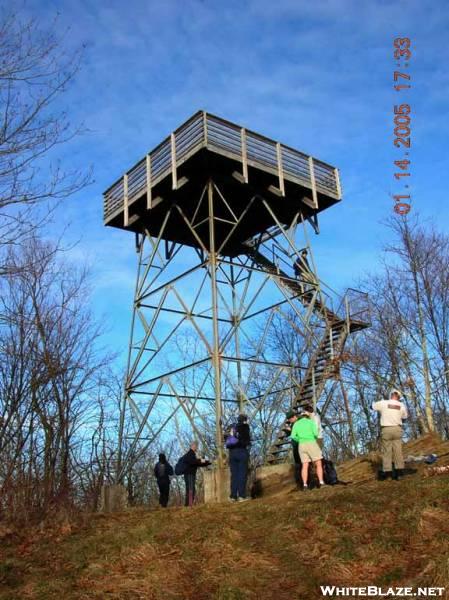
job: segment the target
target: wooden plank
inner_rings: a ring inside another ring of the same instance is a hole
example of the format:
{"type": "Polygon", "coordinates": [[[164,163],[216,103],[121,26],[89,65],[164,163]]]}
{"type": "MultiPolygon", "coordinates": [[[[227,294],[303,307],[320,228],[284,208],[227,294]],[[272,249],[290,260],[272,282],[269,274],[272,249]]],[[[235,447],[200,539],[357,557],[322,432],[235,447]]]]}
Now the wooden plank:
{"type": "Polygon", "coordinates": [[[284,177],[283,175],[282,152],[281,144],[278,141],[276,144],[276,150],[278,170],[279,188],[280,191],[282,196],[285,197],[284,177]]]}
{"type": "Polygon", "coordinates": [[[129,219],[128,198],[128,174],[124,173],[126,174],[123,177],[123,189],[124,211],[124,227],[127,227],[129,224],[129,219]]]}
{"type": "Polygon", "coordinates": [[[242,165],[242,172],[244,179],[245,183],[248,183],[248,172],[247,155],[246,134],[246,130],[243,128],[241,128],[241,143],[242,165]]]}
{"type": "Polygon", "coordinates": [[[152,192],[151,169],[151,158],[150,154],[146,154],[146,177],[147,199],[147,209],[150,210],[152,206],[152,192]]]}
{"type": "Polygon", "coordinates": [[[310,155],[308,161],[309,161],[310,177],[311,183],[312,195],[314,206],[314,208],[318,208],[318,202],[315,177],[313,159],[310,155]]]}

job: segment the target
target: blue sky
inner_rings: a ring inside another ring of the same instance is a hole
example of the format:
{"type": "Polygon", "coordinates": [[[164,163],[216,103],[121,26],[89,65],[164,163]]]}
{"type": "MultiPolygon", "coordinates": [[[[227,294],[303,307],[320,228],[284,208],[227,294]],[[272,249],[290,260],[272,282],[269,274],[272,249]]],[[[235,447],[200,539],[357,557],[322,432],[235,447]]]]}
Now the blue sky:
{"type": "Polygon", "coordinates": [[[319,275],[333,287],[341,289],[376,267],[381,247],[391,235],[382,222],[393,213],[390,193],[399,193],[400,186],[393,181],[393,161],[403,156],[393,145],[393,104],[409,102],[412,113],[411,183],[413,211],[423,220],[434,218],[440,229],[447,230],[449,214],[446,192],[449,181],[448,149],[449,51],[447,43],[449,8],[446,0],[369,1],[357,0],[224,0],[127,0],[97,0],[63,1],[29,0],[17,8],[46,24],[59,13],[57,24],[71,48],[86,44],[84,64],[72,86],[62,100],[74,122],[83,122],[88,131],[64,149],[62,159],[68,168],[94,166],[95,184],[64,202],[48,235],[56,235],[65,225],[67,245],[78,242],[70,252],[72,259],[91,263],[95,314],[105,316],[108,326],[107,342],[124,355],[127,346],[136,263],[133,235],[102,227],[102,192],[120,175],[199,108],[204,109],[304,151],[341,168],[344,201],[321,216],[321,235],[313,239],[319,275]],[[411,90],[397,93],[393,88],[393,39],[398,36],[411,38],[411,90]]]}

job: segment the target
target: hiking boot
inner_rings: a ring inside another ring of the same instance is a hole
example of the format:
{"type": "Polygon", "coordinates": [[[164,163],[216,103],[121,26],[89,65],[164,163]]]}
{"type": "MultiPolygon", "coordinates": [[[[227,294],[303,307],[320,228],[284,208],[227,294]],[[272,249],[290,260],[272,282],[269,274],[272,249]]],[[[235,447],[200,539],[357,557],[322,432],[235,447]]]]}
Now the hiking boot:
{"type": "Polygon", "coordinates": [[[229,497],[229,502],[237,502],[237,498],[231,497],[229,497]]]}
{"type": "Polygon", "coordinates": [[[237,502],[245,502],[250,500],[251,499],[247,497],[241,498],[243,497],[239,497],[237,500],[237,502]]]}
{"type": "Polygon", "coordinates": [[[379,471],[379,481],[384,481],[392,478],[392,472],[390,471],[379,471]]]}
{"type": "Polygon", "coordinates": [[[403,477],[404,473],[403,469],[397,469],[393,472],[392,477],[392,479],[397,481],[403,477]]]}

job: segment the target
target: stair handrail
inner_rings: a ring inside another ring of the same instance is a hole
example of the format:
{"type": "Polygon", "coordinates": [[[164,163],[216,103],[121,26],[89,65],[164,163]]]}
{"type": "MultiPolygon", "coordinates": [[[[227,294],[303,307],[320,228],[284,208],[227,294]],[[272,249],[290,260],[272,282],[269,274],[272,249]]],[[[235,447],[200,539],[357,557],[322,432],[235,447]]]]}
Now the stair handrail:
{"type": "Polygon", "coordinates": [[[352,322],[358,322],[366,324],[366,326],[370,326],[372,322],[371,315],[371,305],[368,293],[354,288],[347,288],[344,295],[342,297],[340,305],[338,310],[339,314],[344,314],[344,317],[348,324],[352,322]],[[361,302],[361,306],[359,309],[356,305],[357,302],[361,302]]]}

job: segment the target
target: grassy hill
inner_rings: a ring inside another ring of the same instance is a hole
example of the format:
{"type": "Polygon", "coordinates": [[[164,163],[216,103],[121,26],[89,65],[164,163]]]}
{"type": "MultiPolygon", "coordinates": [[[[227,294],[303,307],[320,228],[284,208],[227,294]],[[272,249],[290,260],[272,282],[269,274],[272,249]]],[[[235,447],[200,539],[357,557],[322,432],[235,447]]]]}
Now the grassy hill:
{"type": "Polygon", "coordinates": [[[321,598],[319,585],[358,586],[446,586],[449,598],[449,475],[424,478],[419,474],[396,482],[365,481],[351,485],[309,491],[305,493],[289,491],[275,497],[245,503],[150,510],[136,509],[117,515],[92,515],[76,525],[60,524],[44,530],[15,532],[3,530],[1,549],[0,598],[5,599],[163,599],[216,600],[321,598]]]}

